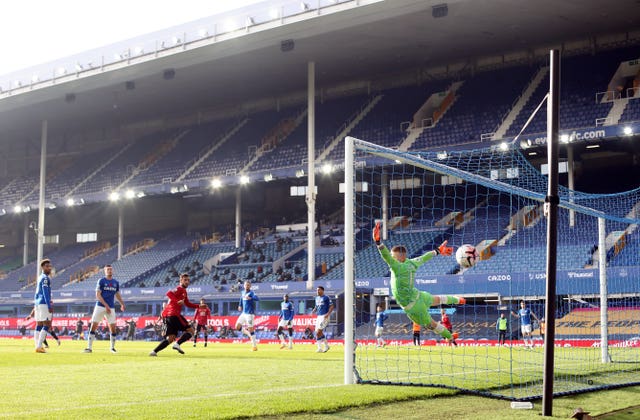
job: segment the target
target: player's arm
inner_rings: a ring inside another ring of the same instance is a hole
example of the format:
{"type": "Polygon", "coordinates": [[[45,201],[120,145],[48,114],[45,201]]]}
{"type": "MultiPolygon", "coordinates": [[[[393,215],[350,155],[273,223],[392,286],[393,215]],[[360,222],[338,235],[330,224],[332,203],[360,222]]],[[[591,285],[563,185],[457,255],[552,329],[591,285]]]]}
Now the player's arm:
{"type": "Polygon", "coordinates": [[[125,310],[125,305],[123,300],[119,291],[117,293],[116,291],[115,297],[119,304],[120,304],[121,310],[123,313],[125,310]]]}
{"type": "Polygon", "coordinates": [[[96,299],[104,306],[107,313],[110,313],[111,309],[102,296],[102,293],[100,289],[96,290],[96,299]]]}
{"type": "Polygon", "coordinates": [[[260,300],[258,296],[255,293],[251,292],[251,294],[250,298],[253,300],[258,301],[260,300]]]}
{"type": "Polygon", "coordinates": [[[166,294],[166,295],[169,299],[169,303],[171,303],[182,304],[179,302],[182,302],[179,297],[174,290],[169,290],[166,294]]]}
{"type": "Polygon", "coordinates": [[[330,303],[330,305],[328,311],[326,315],[326,317],[329,317],[333,310],[334,310],[335,306],[333,303],[330,303]]]}
{"type": "Polygon", "coordinates": [[[25,319],[28,320],[34,316],[35,314],[35,307],[33,307],[29,315],[27,315],[25,319]]]}
{"type": "Polygon", "coordinates": [[[49,280],[42,282],[42,286],[43,296],[46,304],[50,312],[52,312],[52,309],[51,292],[49,280]]]}
{"type": "Polygon", "coordinates": [[[378,244],[377,247],[378,251],[385,262],[388,265],[392,268],[394,268],[398,263],[391,255],[391,254],[387,247],[383,244],[378,244]]]}
{"type": "Polygon", "coordinates": [[[420,265],[425,263],[437,255],[450,256],[453,254],[453,247],[447,246],[448,241],[445,240],[440,246],[431,251],[427,252],[421,256],[411,260],[420,265]]]}
{"type": "Polygon", "coordinates": [[[188,296],[185,296],[184,301],[184,305],[190,308],[192,308],[196,309],[200,306],[197,304],[193,303],[189,301],[188,296]]]}
{"type": "Polygon", "coordinates": [[[239,301],[238,307],[238,311],[240,311],[241,313],[243,306],[243,298],[242,295],[239,301]]]}

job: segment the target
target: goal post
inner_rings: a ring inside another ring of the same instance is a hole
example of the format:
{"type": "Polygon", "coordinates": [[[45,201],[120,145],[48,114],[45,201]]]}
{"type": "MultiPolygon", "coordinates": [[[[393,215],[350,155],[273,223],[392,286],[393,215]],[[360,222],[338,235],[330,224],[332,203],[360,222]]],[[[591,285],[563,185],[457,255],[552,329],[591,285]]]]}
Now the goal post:
{"type": "MultiPolygon", "coordinates": [[[[547,221],[543,209],[548,180],[513,146],[505,149],[497,147],[447,152],[399,151],[350,137],[345,138],[345,260],[342,267],[345,284],[344,383],[392,384],[443,387],[512,400],[540,399],[543,393],[546,236],[547,221]],[[436,256],[419,267],[413,280],[416,288],[433,296],[453,295],[466,297],[467,304],[434,306],[429,309],[430,318],[439,322],[444,314],[452,320],[452,329],[460,335],[456,346],[423,327],[418,345],[413,345],[410,321],[390,292],[389,269],[370,238],[376,220],[386,222],[387,236],[382,238],[387,246],[405,245],[410,259],[432,250],[445,240],[455,247],[468,243],[476,247],[481,258],[473,268],[462,269],[452,257],[436,256]],[[379,342],[374,322],[378,304],[388,316],[379,342]],[[529,336],[518,312],[522,304],[532,312],[529,336]],[[503,315],[510,325],[501,344],[497,323],[503,315]]],[[[558,256],[558,295],[556,301],[554,395],[639,384],[640,358],[640,292],[636,280],[640,277],[639,232],[640,189],[616,194],[585,194],[559,186],[558,256]]]]}

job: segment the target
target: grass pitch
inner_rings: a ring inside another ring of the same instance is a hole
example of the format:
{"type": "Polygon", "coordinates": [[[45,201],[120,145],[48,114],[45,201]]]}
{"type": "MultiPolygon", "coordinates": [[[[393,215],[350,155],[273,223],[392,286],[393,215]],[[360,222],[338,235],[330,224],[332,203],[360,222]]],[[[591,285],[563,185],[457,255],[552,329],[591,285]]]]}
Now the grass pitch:
{"type": "MultiPolygon", "coordinates": [[[[167,347],[156,359],[147,355],[156,345],[151,342],[117,342],[118,354],[110,354],[108,341],[96,341],[93,354],[83,354],[84,341],[64,341],[60,347],[54,345],[47,354],[34,354],[32,340],[6,340],[0,340],[0,418],[23,419],[40,417],[66,419],[112,419],[116,418],[139,419],[179,418],[183,419],[263,417],[280,418],[367,418],[383,415],[399,418],[474,418],[478,419],[515,418],[539,418],[539,404],[531,411],[512,411],[507,401],[457,395],[455,391],[439,388],[368,385],[343,385],[343,349],[337,346],[326,353],[317,354],[313,345],[296,345],[292,351],[279,349],[278,345],[259,345],[259,352],[251,352],[248,344],[211,344],[205,349],[200,342],[196,349],[189,343],[184,344],[185,356],[167,347]]],[[[568,418],[574,407],[580,405],[596,414],[636,405],[639,387],[555,399],[554,414],[560,418],[568,418]]]]}

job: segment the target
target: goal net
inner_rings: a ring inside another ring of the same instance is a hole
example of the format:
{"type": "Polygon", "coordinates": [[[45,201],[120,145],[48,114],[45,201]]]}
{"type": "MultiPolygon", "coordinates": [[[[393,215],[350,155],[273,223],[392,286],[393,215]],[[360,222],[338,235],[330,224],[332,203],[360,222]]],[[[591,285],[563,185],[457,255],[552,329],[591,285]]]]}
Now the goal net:
{"type": "MultiPolygon", "coordinates": [[[[345,169],[346,246],[345,251],[345,293],[353,296],[352,316],[345,317],[345,343],[353,332],[354,347],[345,346],[345,376],[352,363],[355,379],[360,383],[434,386],[514,400],[536,399],[542,396],[545,321],[546,218],[543,210],[548,180],[513,147],[439,153],[398,151],[347,137],[345,169]],[[455,344],[421,325],[419,342],[414,341],[414,326],[391,292],[389,269],[372,240],[372,230],[376,221],[382,222],[382,240],[386,246],[405,245],[408,259],[420,256],[446,242],[456,249],[465,243],[475,246],[480,257],[474,267],[462,269],[453,256],[436,256],[419,267],[414,280],[414,287],[435,296],[448,295],[465,297],[466,305],[431,306],[429,316],[439,323],[445,313],[458,337],[455,344]],[[376,337],[376,311],[383,312],[384,328],[376,337]],[[520,308],[531,312],[531,327],[526,327],[520,308]]],[[[554,395],[640,384],[640,244],[637,225],[640,221],[640,190],[606,195],[580,193],[561,187],[558,221],[554,395]]]]}

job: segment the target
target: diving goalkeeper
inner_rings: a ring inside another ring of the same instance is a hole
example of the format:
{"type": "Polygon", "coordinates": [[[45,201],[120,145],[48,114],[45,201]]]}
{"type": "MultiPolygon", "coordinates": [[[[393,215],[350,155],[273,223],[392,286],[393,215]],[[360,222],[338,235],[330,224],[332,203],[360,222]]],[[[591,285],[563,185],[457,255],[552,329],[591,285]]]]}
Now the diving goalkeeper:
{"type": "Polygon", "coordinates": [[[434,250],[412,259],[406,257],[407,251],[404,246],[394,246],[390,252],[380,240],[380,222],[377,222],[373,231],[373,238],[381,256],[391,269],[391,288],[396,301],[403,309],[407,315],[412,321],[433,331],[448,340],[454,341],[458,335],[453,334],[440,323],[433,320],[430,315],[429,307],[444,304],[466,304],[465,298],[446,295],[432,295],[428,292],[420,291],[414,286],[416,272],[419,267],[437,255],[451,256],[454,248],[446,246],[447,240],[434,250]]]}

